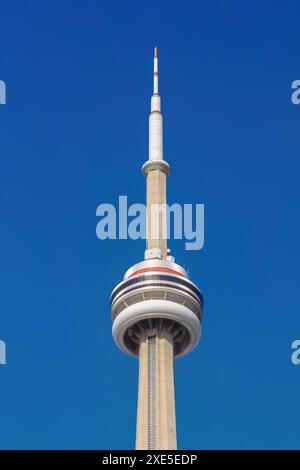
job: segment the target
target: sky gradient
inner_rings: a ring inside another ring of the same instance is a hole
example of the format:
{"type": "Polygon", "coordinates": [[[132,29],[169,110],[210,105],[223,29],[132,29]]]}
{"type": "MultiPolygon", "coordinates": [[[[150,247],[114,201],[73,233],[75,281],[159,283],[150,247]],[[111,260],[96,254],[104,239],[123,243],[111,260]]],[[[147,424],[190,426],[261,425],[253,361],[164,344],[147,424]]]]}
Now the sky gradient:
{"type": "Polygon", "coordinates": [[[300,172],[299,143],[300,106],[291,104],[291,83],[299,77],[299,2],[244,1],[232,0],[220,2],[70,1],[9,1],[0,5],[0,78],[7,84],[7,104],[0,107],[0,155],[1,255],[0,338],[7,343],[7,365],[0,367],[0,449],[134,449],[138,362],[122,354],[112,342],[109,295],[131,265],[143,259],[144,241],[118,240],[100,241],[96,236],[96,207],[103,202],[117,204],[119,195],[127,195],[130,203],[145,201],[145,183],[140,169],[148,155],[148,118],[152,88],[152,47],[159,47],[160,87],[164,125],[164,157],[173,169],[168,181],[168,202],[205,203],[205,247],[199,251],[185,251],[183,241],[169,242],[177,261],[186,268],[203,293],[205,301],[202,342],[192,354],[175,362],[176,411],[179,449],[300,448],[300,366],[291,364],[291,342],[300,338],[299,268],[300,264],[299,233],[300,172]]]}

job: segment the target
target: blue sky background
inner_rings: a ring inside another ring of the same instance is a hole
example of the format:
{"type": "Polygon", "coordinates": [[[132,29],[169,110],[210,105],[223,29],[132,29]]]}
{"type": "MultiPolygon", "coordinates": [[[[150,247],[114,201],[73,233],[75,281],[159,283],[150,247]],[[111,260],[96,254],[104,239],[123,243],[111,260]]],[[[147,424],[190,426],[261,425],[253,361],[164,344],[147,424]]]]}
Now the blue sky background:
{"type": "Polygon", "coordinates": [[[152,87],[152,47],[159,46],[161,96],[163,100],[165,157],[174,170],[168,181],[168,202],[205,203],[205,248],[199,252],[185,251],[183,240],[169,243],[179,263],[185,265],[205,296],[203,340],[194,353],[176,362],[175,371],[178,437],[179,448],[221,449],[234,448],[300,448],[300,366],[291,365],[291,342],[300,338],[299,251],[299,139],[300,107],[291,103],[291,82],[300,78],[299,55],[300,2],[242,1],[129,2],[11,0],[0,4],[0,78],[7,82],[7,105],[0,107],[0,153],[1,255],[0,338],[7,342],[7,366],[0,366],[0,448],[43,449],[134,448],[137,388],[137,362],[123,355],[112,342],[109,295],[128,267],[143,258],[144,241],[101,241],[96,238],[96,207],[103,202],[117,203],[119,195],[128,195],[129,203],[145,201],[145,183],[139,169],[147,158],[148,117],[152,87]]]}

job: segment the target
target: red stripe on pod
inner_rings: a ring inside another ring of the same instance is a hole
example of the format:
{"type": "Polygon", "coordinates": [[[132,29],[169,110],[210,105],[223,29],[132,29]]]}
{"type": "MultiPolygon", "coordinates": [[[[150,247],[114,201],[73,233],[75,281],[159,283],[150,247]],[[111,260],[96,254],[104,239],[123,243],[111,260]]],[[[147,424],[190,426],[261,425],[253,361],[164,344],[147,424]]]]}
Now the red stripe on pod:
{"type": "Polygon", "coordinates": [[[150,267],[148,268],[144,268],[134,272],[127,278],[129,278],[136,275],[147,272],[156,271],[166,272],[178,275],[183,277],[187,277],[175,270],[169,268],[161,267],[150,267]]]}

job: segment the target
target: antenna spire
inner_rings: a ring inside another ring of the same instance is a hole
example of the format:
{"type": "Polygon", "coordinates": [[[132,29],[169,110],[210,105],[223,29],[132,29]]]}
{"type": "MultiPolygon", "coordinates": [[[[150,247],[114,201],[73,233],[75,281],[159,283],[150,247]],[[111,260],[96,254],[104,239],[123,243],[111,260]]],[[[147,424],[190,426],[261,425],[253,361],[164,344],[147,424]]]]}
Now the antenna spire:
{"type": "Polygon", "coordinates": [[[154,83],[153,92],[154,94],[158,94],[158,50],[156,46],[154,49],[154,83]]]}
{"type": "Polygon", "coordinates": [[[161,100],[160,96],[158,92],[158,50],[156,46],[154,49],[154,75],[153,94],[151,98],[151,111],[149,119],[149,160],[163,160],[163,134],[162,125],[161,104],[161,100]]]}

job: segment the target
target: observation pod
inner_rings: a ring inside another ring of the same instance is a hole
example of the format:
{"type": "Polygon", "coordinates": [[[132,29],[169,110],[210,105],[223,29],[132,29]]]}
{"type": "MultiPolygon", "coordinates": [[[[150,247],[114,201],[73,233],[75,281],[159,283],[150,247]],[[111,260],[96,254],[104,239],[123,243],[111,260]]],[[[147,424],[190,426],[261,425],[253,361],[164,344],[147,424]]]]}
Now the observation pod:
{"type": "Polygon", "coordinates": [[[165,260],[151,259],[136,264],[127,271],[122,282],[116,286],[111,295],[111,304],[113,327],[113,338],[120,349],[124,352],[133,356],[139,356],[139,345],[144,336],[149,335],[149,330],[158,331],[167,330],[173,339],[174,357],[183,356],[192,350],[200,340],[203,302],[203,297],[196,285],[189,279],[185,270],[174,262],[165,260]]]}

